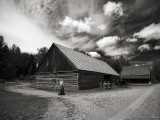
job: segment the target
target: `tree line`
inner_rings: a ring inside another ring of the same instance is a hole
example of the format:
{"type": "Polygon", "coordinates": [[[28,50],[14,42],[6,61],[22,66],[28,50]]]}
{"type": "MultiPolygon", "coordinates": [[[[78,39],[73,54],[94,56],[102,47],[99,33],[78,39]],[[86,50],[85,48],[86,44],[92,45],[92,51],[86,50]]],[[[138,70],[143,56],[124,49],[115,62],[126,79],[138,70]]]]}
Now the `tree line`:
{"type": "MultiPolygon", "coordinates": [[[[14,44],[9,48],[7,44],[4,41],[4,40],[3,36],[0,36],[0,79],[4,79],[9,81],[11,80],[20,79],[22,80],[29,76],[33,75],[35,73],[36,67],[37,66],[38,66],[43,58],[46,54],[48,50],[46,47],[43,47],[39,49],[37,49],[37,54],[32,55],[34,54],[25,53],[21,52],[20,48],[14,44]]],[[[129,62],[125,57],[121,56],[117,59],[109,59],[102,55],[102,57],[97,59],[103,60],[102,61],[106,62],[114,69],[119,73],[121,72],[122,68],[122,66],[127,66],[131,64],[129,62]]],[[[79,51],[78,49],[74,49],[84,54],[87,54],[83,51],[79,51]]]]}
{"type": "Polygon", "coordinates": [[[0,79],[4,79],[8,81],[14,80],[17,79],[22,79],[22,80],[29,76],[33,75],[36,69],[36,65],[38,65],[46,53],[48,49],[45,47],[38,49],[38,53],[34,55],[27,53],[22,53],[19,47],[14,44],[9,48],[7,44],[4,41],[4,40],[3,36],[0,36],[0,79]]]}
{"type": "MultiPolygon", "coordinates": [[[[21,52],[20,48],[14,44],[10,47],[4,42],[4,40],[3,36],[0,36],[0,79],[4,79],[9,81],[17,79],[25,79],[25,78],[34,74],[37,66],[38,66],[43,58],[46,54],[48,50],[46,47],[43,47],[39,49],[37,49],[37,54],[35,54],[25,53],[21,52]]],[[[109,58],[102,54],[103,53],[98,53],[102,55],[101,56],[100,58],[96,58],[103,61],[110,65],[116,72],[121,73],[122,67],[125,66],[129,66],[131,65],[128,59],[121,55],[120,57],[115,59],[109,58]]],[[[152,62],[152,76],[158,81],[160,81],[160,59],[157,59],[152,62]]],[[[88,54],[83,51],[81,51],[76,48],[74,50],[82,53],[88,55],[88,54]]]]}

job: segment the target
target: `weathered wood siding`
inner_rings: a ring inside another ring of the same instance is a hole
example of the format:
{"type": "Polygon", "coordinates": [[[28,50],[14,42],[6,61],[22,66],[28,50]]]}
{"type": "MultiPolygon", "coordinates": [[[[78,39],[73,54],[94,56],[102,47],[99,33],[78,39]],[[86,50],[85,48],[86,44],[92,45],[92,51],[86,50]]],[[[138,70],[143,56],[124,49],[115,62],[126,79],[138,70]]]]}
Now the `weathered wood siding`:
{"type": "Polygon", "coordinates": [[[125,75],[127,76],[124,75],[120,77],[122,78],[121,79],[125,80],[127,83],[149,83],[150,79],[150,75],[125,75]]]}
{"type": "Polygon", "coordinates": [[[121,75],[121,78],[124,79],[150,79],[150,75],[121,75]]]}
{"type": "Polygon", "coordinates": [[[35,84],[37,88],[46,88],[53,89],[55,84],[54,82],[53,75],[54,74],[48,73],[40,73],[36,74],[36,83],[35,84]]]}
{"type": "Polygon", "coordinates": [[[67,73],[60,73],[55,76],[57,77],[55,78],[62,79],[64,83],[64,85],[65,90],[78,90],[78,85],[79,73],[75,73],[69,72],[67,73]]]}
{"type": "Polygon", "coordinates": [[[55,86],[57,83],[58,88],[59,86],[60,79],[62,79],[64,83],[64,86],[65,90],[78,90],[78,81],[79,73],[67,72],[65,73],[59,73],[55,74],[47,73],[49,74],[44,73],[40,73],[36,75],[36,86],[42,88],[53,88],[53,90],[55,86]],[[56,80],[56,84],[55,82],[56,80]]]}
{"type": "Polygon", "coordinates": [[[53,46],[48,52],[44,59],[43,60],[40,64],[39,67],[36,72],[47,72],[56,73],[58,71],[72,71],[77,69],[72,65],[72,63],[63,55],[64,54],[60,52],[56,46],[53,46]]]}
{"type": "Polygon", "coordinates": [[[80,90],[85,89],[98,88],[101,81],[102,82],[104,79],[104,75],[101,73],[92,72],[86,71],[80,71],[79,74],[79,83],[78,81],[79,88],[80,90]]]}
{"type": "Polygon", "coordinates": [[[150,81],[150,79],[122,79],[124,80],[128,83],[149,83],[150,81]]]}

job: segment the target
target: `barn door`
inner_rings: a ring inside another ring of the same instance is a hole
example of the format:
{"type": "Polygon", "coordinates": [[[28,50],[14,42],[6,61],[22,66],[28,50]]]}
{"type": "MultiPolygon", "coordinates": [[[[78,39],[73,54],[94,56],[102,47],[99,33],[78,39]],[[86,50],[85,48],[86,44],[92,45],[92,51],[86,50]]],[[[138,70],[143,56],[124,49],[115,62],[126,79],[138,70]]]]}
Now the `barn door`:
{"type": "Polygon", "coordinates": [[[111,82],[111,75],[106,75],[105,73],[104,77],[104,81],[109,82],[107,81],[111,82]]]}

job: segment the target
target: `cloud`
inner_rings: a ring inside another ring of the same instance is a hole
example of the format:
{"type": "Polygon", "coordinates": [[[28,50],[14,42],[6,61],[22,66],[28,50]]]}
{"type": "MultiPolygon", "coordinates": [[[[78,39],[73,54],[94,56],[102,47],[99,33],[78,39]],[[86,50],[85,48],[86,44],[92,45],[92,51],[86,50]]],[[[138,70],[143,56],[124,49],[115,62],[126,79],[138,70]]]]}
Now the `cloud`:
{"type": "Polygon", "coordinates": [[[139,45],[138,50],[140,50],[142,52],[148,50],[146,51],[150,50],[150,46],[148,44],[144,44],[140,46],[139,45]]]}
{"type": "Polygon", "coordinates": [[[96,27],[102,31],[104,31],[105,30],[107,26],[105,25],[100,25],[96,27]]]}
{"type": "Polygon", "coordinates": [[[73,37],[68,40],[72,46],[74,46],[76,48],[80,48],[81,47],[89,41],[89,37],[87,36],[81,37],[77,36],[79,37],[73,37]]]}
{"type": "Polygon", "coordinates": [[[156,50],[160,50],[160,45],[157,45],[153,48],[156,50]]]}
{"type": "Polygon", "coordinates": [[[129,54],[129,51],[125,48],[117,48],[113,46],[112,47],[108,47],[103,49],[105,53],[105,55],[108,55],[114,57],[114,56],[125,55],[129,54]]]}
{"type": "Polygon", "coordinates": [[[121,39],[117,36],[108,36],[110,37],[105,37],[102,39],[101,39],[98,41],[96,43],[100,50],[101,50],[105,52],[105,55],[112,56],[116,56],[124,54],[123,55],[129,54],[128,48],[127,47],[123,47],[119,48],[116,46],[117,44],[120,40],[121,39]]]}
{"type": "Polygon", "coordinates": [[[94,18],[90,17],[85,17],[84,19],[76,20],[73,19],[67,16],[65,18],[62,22],[59,23],[61,26],[60,30],[63,36],[64,34],[62,33],[66,33],[74,35],[76,33],[77,35],[77,31],[79,33],[83,33],[83,32],[94,35],[102,35],[106,33],[109,28],[110,25],[109,24],[110,21],[106,22],[105,24],[101,21],[99,20],[98,22],[97,19],[96,20],[95,15],[92,15],[93,17],[94,18]],[[102,23],[104,24],[101,24],[102,23]]]}
{"type": "Polygon", "coordinates": [[[102,56],[96,52],[92,52],[92,51],[88,53],[89,55],[96,58],[100,58],[102,56]]]}
{"type": "MultiPolygon", "coordinates": [[[[98,3],[97,0],[67,0],[67,3],[66,5],[67,5],[68,16],[75,19],[87,17],[85,16],[92,16],[90,15],[97,11],[96,8],[96,4],[98,3]]],[[[65,1],[66,1],[66,0],[63,0],[65,1]]]]}
{"type": "Polygon", "coordinates": [[[96,45],[94,41],[92,40],[90,40],[90,41],[84,44],[80,47],[80,50],[86,51],[90,51],[95,49],[96,47],[96,45]]]}
{"type": "Polygon", "coordinates": [[[106,1],[89,0],[67,0],[67,10],[65,11],[68,11],[68,15],[66,15],[74,20],[79,21],[85,21],[84,18],[91,18],[94,23],[94,26],[93,24],[90,32],[87,33],[98,35],[102,35],[103,33],[103,35],[109,32],[109,29],[111,24],[111,20],[107,18],[106,17],[103,12],[103,10],[102,12],[103,6],[105,4],[102,4],[106,1]],[[102,28],[102,24],[104,26],[106,26],[104,30],[104,27],[102,28]],[[101,28],[103,29],[102,31],[101,28]]]}
{"type": "Polygon", "coordinates": [[[129,42],[133,42],[131,43],[136,42],[139,41],[135,38],[127,38],[126,41],[129,42]]]}
{"type": "Polygon", "coordinates": [[[121,55],[125,55],[129,54],[129,52],[127,48],[117,48],[113,46],[109,47],[103,48],[103,50],[105,53],[105,55],[112,56],[112,57],[121,55]]]}
{"type": "Polygon", "coordinates": [[[46,47],[50,47],[53,42],[58,44],[62,44],[69,47],[68,43],[62,42],[57,38],[56,38],[54,34],[49,33],[48,31],[43,28],[43,29],[40,27],[34,22],[29,18],[20,12],[19,11],[14,2],[13,1],[1,0],[0,3],[0,34],[4,36],[4,39],[6,43],[10,46],[13,44],[15,44],[20,47],[21,51],[23,52],[36,53],[38,48],[46,46],[46,47]]]}
{"type": "Polygon", "coordinates": [[[110,37],[105,37],[101,39],[98,41],[97,42],[97,46],[100,48],[111,46],[114,46],[117,42],[118,41],[121,39],[117,36],[108,36],[110,37]]]}
{"type": "Polygon", "coordinates": [[[72,46],[74,47],[72,48],[77,48],[82,51],[88,51],[93,50],[96,45],[94,41],[87,36],[81,36],[83,37],[78,36],[77,37],[73,37],[68,40],[68,41],[71,45],[72,46]]]}
{"type": "Polygon", "coordinates": [[[5,37],[5,41],[11,46],[13,44],[17,44],[23,51],[28,52],[36,52],[37,47],[45,46],[49,47],[53,42],[69,47],[76,47],[83,51],[98,51],[96,50],[104,51],[105,54],[113,56],[115,55],[132,53],[138,50],[138,47],[144,44],[148,44],[151,50],[158,49],[160,44],[159,37],[159,25],[160,21],[159,16],[160,16],[159,11],[160,9],[159,4],[160,2],[156,0],[135,0],[125,1],[119,0],[114,2],[106,0],[33,0],[27,0],[0,0],[0,33],[5,37]],[[109,38],[103,36],[111,36],[109,38]],[[105,41],[106,38],[111,39],[105,41]],[[151,40],[156,38],[156,41],[151,40]],[[118,36],[121,36],[121,41],[120,39],[118,36]],[[133,36],[134,32],[136,34],[133,36]]]}
{"type": "Polygon", "coordinates": [[[109,1],[103,6],[104,14],[109,17],[114,17],[112,16],[117,17],[123,16],[123,12],[122,3],[120,2],[118,3],[109,1]]]}
{"type": "Polygon", "coordinates": [[[156,40],[160,39],[160,23],[158,24],[153,23],[148,26],[144,28],[139,32],[138,33],[134,33],[133,37],[134,35],[134,37],[143,38],[147,40],[147,41],[152,39],[156,39],[156,40]]]}
{"type": "Polygon", "coordinates": [[[85,18],[84,21],[80,20],[76,21],[78,20],[73,20],[73,19],[67,16],[66,17],[62,22],[59,23],[63,26],[68,27],[75,29],[75,31],[76,29],[78,33],[85,32],[89,33],[91,31],[91,27],[94,23],[91,18],[85,18]]]}

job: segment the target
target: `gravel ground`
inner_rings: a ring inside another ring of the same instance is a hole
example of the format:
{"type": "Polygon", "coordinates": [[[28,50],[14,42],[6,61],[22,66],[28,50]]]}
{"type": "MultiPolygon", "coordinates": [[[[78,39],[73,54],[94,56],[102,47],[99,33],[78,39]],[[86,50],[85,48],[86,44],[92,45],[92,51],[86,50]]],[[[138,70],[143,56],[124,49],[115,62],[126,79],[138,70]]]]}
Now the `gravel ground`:
{"type": "Polygon", "coordinates": [[[101,89],[86,90],[74,92],[68,92],[67,95],[63,96],[58,96],[56,92],[49,92],[41,90],[35,90],[37,89],[26,87],[30,84],[21,84],[19,85],[9,86],[6,90],[10,91],[23,94],[24,95],[32,95],[40,97],[46,98],[49,100],[48,104],[48,108],[44,115],[43,114],[43,119],[48,120],[101,120],[105,120],[109,119],[113,120],[138,119],[160,119],[160,86],[159,84],[148,86],[137,86],[133,87],[130,89],[126,88],[114,90],[99,90],[101,89]]]}

